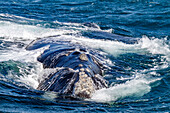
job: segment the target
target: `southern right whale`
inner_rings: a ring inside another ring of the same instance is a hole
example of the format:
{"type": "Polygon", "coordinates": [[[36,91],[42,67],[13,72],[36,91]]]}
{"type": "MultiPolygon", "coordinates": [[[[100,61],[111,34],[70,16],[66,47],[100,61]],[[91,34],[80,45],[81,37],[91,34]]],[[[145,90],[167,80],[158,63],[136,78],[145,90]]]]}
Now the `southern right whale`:
{"type": "Polygon", "coordinates": [[[40,48],[44,46],[49,46],[49,48],[44,51],[37,59],[37,60],[43,64],[43,68],[46,69],[52,69],[56,70],[54,71],[48,75],[45,76],[40,82],[37,88],[38,90],[47,91],[54,91],[61,95],[68,96],[76,98],[90,98],[95,91],[103,88],[107,88],[108,86],[107,82],[103,77],[103,71],[106,67],[102,60],[104,60],[100,54],[96,51],[92,49],[85,47],[82,46],[78,44],[73,44],[69,42],[71,41],[63,41],[57,40],[57,36],[51,37],[53,36],[35,40],[26,47],[27,50],[32,50],[40,48]]]}
{"type": "MultiPolygon", "coordinates": [[[[49,46],[49,48],[44,51],[37,59],[38,61],[42,63],[44,69],[52,69],[56,70],[52,72],[48,75],[45,75],[43,79],[39,82],[39,84],[37,88],[38,90],[47,91],[54,91],[61,95],[72,96],[70,97],[81,98],[90,98],[95,91],[104,88],[108,88],[108,81],[103,78],[103,72],[106,68],[107,67],[105,63],[103,62],[104,60],[103,56],[96,50],[86,47],[77,43],[73,43],[72,44],[70,40],[63,40],[57,35],[55,36],[51,36],[43,38],[40,38],[33,41],[26,47],[26,50],[32,50],[40,48],[45,46],[49,46]]],[[[99,38],[100,39],[105,37],[107,39],[106,37],[111,38],[118,41],[134,43],[136,40],[135,38],[125,37],[117,35],[110,33],[98,31],[93,31],[91,37],[95,36],[99,38]]],[[[90,24],[85,24],[86,26],[90,26],[94,27],[90,24]]]]}

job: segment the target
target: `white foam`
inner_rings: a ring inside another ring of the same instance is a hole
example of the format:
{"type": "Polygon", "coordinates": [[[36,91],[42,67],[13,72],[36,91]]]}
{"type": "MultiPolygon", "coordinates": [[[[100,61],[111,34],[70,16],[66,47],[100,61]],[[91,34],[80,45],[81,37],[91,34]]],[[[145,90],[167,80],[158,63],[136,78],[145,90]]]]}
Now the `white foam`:
{"type": "Polygon", "coordinates": [[[14,74],[16,73],[10,73],[10,71],[8,75],[7,75],[9,78],[13,78],[14,80],[15,81],[20,82],[29,86],[33,88],[37,88],[38,84],[39,84],[38,81],[39,76],[43,70],[42,64],[41,63],[37,61],[37,57],[43,52],[46,47],[38,49],[39,50],[28,51],[24,48],[18,48],[14,46],[10,47],[8,48],[10,49],[5,50],[1,50],[0,55],[0,62],[5,61],[10,61],[10,60],[14,61],[18,61],[22,63],[28,63],[33,66],[32,67],[32,68],[27,69],[27,66],[26,69],[23,67],[17,66],[18,69],[19,67],[19,73],[23,76],[19,76],[19,78],[16,77],[18,76],[14,74]]]}
{"type": "MultiPolygon", "coordinates": [[[[106,40],[92,39],[86,38],[79,35],[75,36],[70,36],[70,37],[63,34],[71,33],[78,34],[80,31],[85,30],[99,30],[100,32],[100,29],[95,29],[87,27],[83,27],[83,25],[78,23],[60,23],[61,25],[65,25],[63,26],[55,29],[51,28],[45,28],[43,27],[30,25],[18,24],[12,22],[6,21],[0,21],[0,37],[5,37],[6,41],[7,39],[16,40],[20,38],[25,40],[25,39],[29,40],[33,40],[40,37],[45,37],[55,35],[63,35],[63,39],[67,38],[69,37],[72,41],[79,42],[90,47],[97,49],[101,49],[106,52],[116,57],[117,56],[121,55],[119,54],[131,53],[135,53],[144,54],[147,52],[154,54],[161,54],[165,55],[168,61],[170,61],[170,49],[169,45],[165,43],[166,39],[159,39],[154,37],[150,38],[146,36],[143,36],[138,43],[139,44],[126,44],[122,42],[106,40]]],[[[22,20],[28,19],[26,18],[13,15],[1,14],[0,15],[1,16],[13,18],[19,18],[22,20]]],[[[58,23],[60,22],[56,22],[54,23],[58,23]]]]}
{"type": "Polygon", "coordinates": [[[150,38],[146,36],[143,36],[139,41],[138,43],[134,44],[127,44],[122,42],[107,40],[92,39],[81,37],[83,38],[76,38],[75,36],[74,40],[71,41],[74,42],[78,42],[83,44],[81,45],[86,45],[92,48],[99,49],[101,49],[106,52],[116,57],[122,54],[130,53],[145,54],[149,53],[154,54],[161,54],[165,56],[168,62],[169,60],[170,62],[170,47],[167,43],[166,45],[166,38],[164,39],[159,39],[154,37],[150,38]]]}
{"type": "MultiPolygon", "coordinates": [[[[164,61],[164,65],[157,65],[153,68],[148,70],[143,70],[146,71],[151,71],[150,75],[151,74],[157,75],[156,71],[155,70],[163,69],[168,67],[170,59],[170,49],[169,45],[165,43],[166,39],[150,38],[145,36],[141,38],[141,40],[136,44],[126,44],[122,42],[106,40],[92,39],[87,38],[78,36],[68,36],[63,34],[68,33],[78,33],[80,29],[84,31],[84,28],[78,28],[79,30],[70,29],[63,27],[62,29],[60,28],[53,29],[51,28],[45,28],[37,26],[17,24],[12,22],[2,21],[0,21],[0,37],[4,37],[6,41],[7,40],[12,40],[12,41],[20,39],[25,40],[33,40],[37,38],[38,37],[43,37],[55,35],[61,35],[61,39],[66,40],[64,39],[69,40],[73,43],[77,42],[95,49],[100,49],[109,54],[115,56],[113,57],[117,57],[122,54],[130,53],[145,54],[149,53],[154,54],[160,54],[164,55],[164,56],[168,62],[164,61]]],[[[145,74],[142,74],[145,72],[140,72],[139,74],[135,73],[132,79],[122,84],[116,84],[107,89],[102,89],[98,91],[97,90],[91,99],[97,101],[103,102],[110,101],[115,101],[122,98],[131,97],[136,97],[145,95],[146,93],[150,92],[151,88],[150,83],[158,79],[147,78],[145,74]],[[144,77],[142,77],[138,75],[142,75],[144,77]]],[[[19,48],[15,47],[14,48],[10,48],[10,50],[1,50],[0,57],[0,61],[4,61],[13,60],[24,62],[30,62],[36,65],[35,66],[35,67],[29,75],[24,75],[24,76],[20,78],[20,82],[22,82],[26,84],[35,88],[38,86],[38,77],[41,73],[43,69],[41,64],[37,62],[37,56],[44,50],[42,49],[31,51],[27,51],[23,48],[19,48]]],[[[75,26],[71,28],[77,28],[75,27],[80,25],[78,24],[71,24],[75,26]]],[[[122,80],[125,78],[121,78],[122,80]]],[[[67,24],[70,25],[71,23],[67,24]]]]}
{"type": "MultiPolygon", "coordinates": [[[[117,101],[117,100],[129,97],[132,98],[137,97],[141,97],[150,92],[152,87],[156,87],[155,86],[151,86],[150,84],[161,80],[161,78],[157,78],[149,77],[153,74],[157,74],[153,72],[146,74],[142,74],[142,72],[139,73],[135,73],[135,78],[132,79],[127,81],[124,83],[119,84],[115,84],[106,89],[107,88],[104,88],[95,92],[92,97],[91,100],[92,101],[104,102],[117,101]]],[[[146,71],[145,69],[144,71],[146,71]]]]}
{"type": "Polygon", "coordinates": [[[142,96],[147,93],[150,92],[151,88],[146,81],[147,80],[139,80],[133,79],[135,80],[127,81],[126,83],[122,84],[117,84],[109,88],[105,89],[106,88],[97,91],[94,93],[91,99],[94,101],[102,102],[115,101],[119,99],[120,99],[128,97],[138,97],[142,96]]]}
{"type": "Polygon", "coordinates": [[[146,36],[143,36],[139,42],[139,43],[140,44],[136,45],[142,49],[146,49],[148,51],[153,54],[160,54],[165,55],[165,56],[169,62],[170,60],[170,45],[169,45],[165,43],[167,39],[166,36],[164,39],[160,39],[153,37],[150,38],[146,36]]]}
{"type": "MultiPolygon", "coordinates": [[[[15,21],[13,20],[17,19],[17,21],[22,21],[22,22],[26,20],[29,21],[37,21],[34,19],[27,18],[20,16],[18,16],[10,14],[5,13],[1,13],[0,16],[1,18],[5,18],[11,21],[15,21]]],[[[39,19],[39,21],[40,21],[40,20],[39,19]]]]}
{"type": "Polygon", "coordinates": [[[96,91],[93,95],[91,99],[91,101],[105,102],[116,101],[120,99],[126,98],[129,97],[133,98],[134,97],[139,97],[143,96],[151,91],[151,87],[152,88],[160,84],[151,84],[161,80],[162,79],[161,75],[156,72],[156,70],[160,70],[168,67],[168,64],[166,63],[164,64],[160,66],[159,64],[155,66],[152,68],[141,70],[137,70],[134,72],[132,76],[127,78],[122,76],[115,79],[120,80],[129,80],[124,83],[116,84],[117,83],[112,83],[109,88],[106,89],[106,88],[96,91]]]}
{"type": "MultiPolygon", "coordinates": [[[[105,102],[112,101],[116,101],[116,100],[128,97],[140,97],[146,94],[150,91],[153,86],[150,86],[150,83],[161,80],[161,78],[156,78],[158,77],[152,78],[151,75],[157,76],[161,77],[160,76],[157,72],[156,74],[156,70],[164,69],[168,67],[169,66],[170,54],[170,49],[169,45],[165,43],[166,39],[151,38],[144,36],[143,36],[139,43],[131,45],[119,42],[102,40],[96,41],[94,41],[96,43],[88,44],[95,48],[100,48],[103,50],[113,55],[114,56],[119,56],[120,54],[129,53],[148,54],[146,53],[156,54],[160,54],[164,55],[161,60],[162,64],[163,65],[156,65],[152,68],[143,70],[139,72],[138,71],[140,70],[137,70],[138,73],[134,73],[133,77],[128,81],[126,83],[120,84],[116,84],[106,89],[102,89],[95,92],[91,99],[94,101],[105,102]],[[162,60],[166,57],[166,61],[162,60]]],[[[118,79],[124,80],[127,78],[116,78],[118,79]]]]}
{"type": "Polygon", "coordinates": [[[51,101],[55,101],[55,98],[59,97],[56,95],[59,95],[55,92],[45,92],[44,95],[42,95],[45,99],[51,101]]]}
{"type": "Polygon", "coordinates": [[[59,29],[45,28],[37,26],[29,25],[16,24],[16,23],[5,21],[0,21],[0,37],[5,37],[6,41],[7,39],[14,40],[23,39],[23,40],[27,39],[25,40],[33,40],[39,38],[50,36],[57,35],[61,35],[67,33],[74,33],[77,31],[63,29],[59,29]]]}
{"type": "MultiPolygon", "coordinates": [[[[17,24],[12,22],[4,21],[0,21],[0,37],[5,37],[5,40],[9,39],[12,40],[16,40],[20,39],[27,40],[33,40],[40,37],[45,37],[55,35],[63,35],[63,39],[67,38],[69,37],[72,41],[79,42],[90,47],[97,49],[101,49],[106,52],[116,57],[120,55],[120,54],[133,53],[146,54],[144,53],[149,52],[153,54],[161,54],[165,55],[168,61],[170,60],[170,48],[168,44],[166,44],[164,39],[152,38],[151,38],[144,36],[141,39],[138,43],[139,44],[126,44],[122,42],[107,40],[91,39],[83,37],[77,36],[67,36],[63,34],[70,33],[78,33],[82,30],[89,30],[92,28],[85,28],[79,27],[83,25],[76,23],[61,23],[64,25],[69,25],[67,26],[66,26],[54,29],[50,28],[46,28],[38,26],[29,25],[17,24]],[[73,28],[70,28],[70,26],[73,26],[73,28]]],[[[6,16],[2,14],[1,14],[0,16],[6,16]]],[[[10,17],[10,16],[14,17],[11,15],[6,15],[10,17]]]]}
{"type": "Polygon", "coordinates": [[[74,43],[76,43],[77,42],[92,48],[96,49],[100,49],[107,53],[108,53],[116,57],[120,55],[120,54],[133,53],[140,53],[144,51],[139,50],[141,49],[136,48],[136,45],[130,44],[126,44],[122,42],[107,40],[91,39],[83,37],[78,37],[80,38],[75,37],[70,40],[74,43]]]}
{"type": "Polygon", "coordinates": [[[24,62],[37,62],[37,57],[44,51],[45,47],[38,50],[30,51],[28,51],[24,48],[9,47],[11,48],[8,50],[1,50],[0,59],[1,57],[0,61],[7,61],[12,60],[24,62]]]}
{"type": "Polygon", "coordinates": [[[9,72],[8,76],[12,76],[9,78],[13,78],[14,76],[14,81],[21,82],[27,85],[32,87],[33,88],[37,88],[37,87],[39,83],[38,84],[38,79],[40,74],[43,69],[42,64],[37,61],[37,58],[41,53],[44,49],[45,48],[33,51],[27,51],[23,48],[24,49],[18,48],[12,48],[14,49],[10,50],[1,51],[0,57],[0,59],[1,57],[0,62],[3,61],[8,61],[10,60],[19,61],[23,63],[32,63],[30,64],[34,67],[33,68],[26,70],[28,69],[23,69],[23,67],[19,67],[18,65],[19,71],[19,73],[23,76],[21,76],[18,78],[15,77],[18,75],[13,75],[12,73],[10,74],[9,72]],[[27,70],[28,72],[25,71],[27,70]]]}
{"type": "MultiPolygon", "coordinates": [[[[39,77],[38,75],[40,74],[38,73],[41,69],[42,72],[42,68],[39,67],[40,70],[37,69],[39,68],[33,69],[32,68],[33,71],[29,73],[31,74],[25,74],[22,76],[17,80],[16,79],[17,82],[21,82],[35,89],[38,87],[39,83],[38,81],[39,77]]],[[[22,73],[21,71],[20,73],[22,73]]]]}

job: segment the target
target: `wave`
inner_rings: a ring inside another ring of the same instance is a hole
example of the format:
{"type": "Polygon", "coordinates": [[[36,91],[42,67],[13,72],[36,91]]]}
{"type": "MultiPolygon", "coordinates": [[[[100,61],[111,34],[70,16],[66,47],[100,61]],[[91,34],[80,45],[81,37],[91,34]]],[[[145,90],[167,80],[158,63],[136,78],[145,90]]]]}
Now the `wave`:
{"type": "MultiPolygon", "coordinates": [[[[36,25],[31,25],[19,24],[7,21],[0,21],[0,40],[3,40],[0,47],[4,47],[6,41],[11,41],[14,45],[1,50],[0,57],[0,62],[8,61],[10,60],[22,62],[26,63],[30,63],[34,66],[29,74],[22,72],[22,68],[19,73],[23,73],[17,81],[21,82],[34,88],[38,87],[38,76],[43,73],[43,69],[41,64],[37,62],[36,58],[45,48],[40,49],[32,51],[26,51],[24,47],[19,49],[16,45],[15,46],[16,42],[22,42],[26,45],[31,41],[40,37],[45,37],[58,35],[57,39],[65,40],[69,40],[73,43],[78,43],[91,48],[97,49],[103,52],[108,56],[112,56],[117,58],[121,55],[124,55],[129,53],[133,53],[141,55],[160,55],[160,58],[162,65],[157,64],[153,67],[148,69],[142,70],[136,70],[136,72],[131,71],[132,79],[125,81],[127,82],[116,84],[118,83],[114,83],[107,89],[102,89],[96,92],[91,99],[91,100],[103,102],[114,101],[124,98],[129,97],[140,97],[150,92],[152,88],[150,84],[156,81],[160,81],[162,79],[157,72],[157,70],[164,69],[169,67],[170,55],[170,48],[166,38],[159,39],[155,37],[151,37],[144,36],[137,41],[136,43],[132,44],[128,44],[120,41],[100,39],[92,39],[81,35],[81,32],[85,30],[88,31],[99,30],[97,31],[108,32],[102,30],[98,28],[93,28],[77,23],[59,23],[63,25],[56,28],[47,28],[36,25]],[[158,77],[152,77],[153,75],[158,77]]],[[[126,77],[118,77],[115,79],[126,79],[126,77]]],[[[112,65],[115,65],[114,61],[110,61],[112,65]]],[[[16,76],[16,74],[8,76],[16,76]]],[[[153,61],[154,63],[154,58],[153,61]]]]}
{"type": "Polygon", "coordinates": [[[123,42],[118,41],[106,40],[102,39],[102,40],[88,38],[81,35],[81,31],[85,30],[87,31],[91,31],[96,30],[104,32],[111,32],[106,30],[102,30],[99,28],[96,29],[88,27],[78,23],[59,23],[65,26],[54,28],[45,28],[38,25],[29,25],[17,24],[12,22],[6,21],[0,21],[0,37],[4,37],[6,41],[7,40],[20,40],[18,39],[25,40],[36,40],[34,39],[45,37],[59,35],[63,38],[67,39],[69,38],[74,42],[79,42],[87,45],[93,48],[97,48],[102,49],[107,52],[115,56],[126,53],[136,53],[149,52],[153,54],[162,54],[166,56],[169,61],[170,46],[165,42],[169,42],[168,41],[166,37],[161,39],[159,39],[155,37],[151,37],[143,36],[139,41],[134,44],[127,44],[123,42]],[[72,35],[67,35],[67,34],[71,34],[72,35]]]}

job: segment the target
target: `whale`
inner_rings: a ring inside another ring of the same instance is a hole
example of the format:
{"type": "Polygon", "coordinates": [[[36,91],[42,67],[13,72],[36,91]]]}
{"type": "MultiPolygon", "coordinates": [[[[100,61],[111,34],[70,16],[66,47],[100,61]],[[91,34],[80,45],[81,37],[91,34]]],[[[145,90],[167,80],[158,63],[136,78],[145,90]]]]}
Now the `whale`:
{"type": "Polygon", "coordinates": [[[37,90],[46,91],[52,91],[57,92],[59,96],[60,95],[66,97],[81,98],[79,99],[91,98],[95,91],[104,88],[108,88],[108,82],[104,77],[104,71],[106,70],[107,66],[105,62],[102,62],[105,60],[103,56],[98,51],[87,47],[77,43],[73,43],[72,44],[70,40],[62,40],[59,35],[55,35],[57,36],[52,36],[41,38],[39,38],[31,42],[25,49],[29,51],[41,48],[46,47],[41,54],[37,57],[37,61],[41,63],[42,63],[44,69],[53,69],[53,71],[47,74],[43,75],[43,77],[39,82],[39,86],[38,84],[37,90]]]}

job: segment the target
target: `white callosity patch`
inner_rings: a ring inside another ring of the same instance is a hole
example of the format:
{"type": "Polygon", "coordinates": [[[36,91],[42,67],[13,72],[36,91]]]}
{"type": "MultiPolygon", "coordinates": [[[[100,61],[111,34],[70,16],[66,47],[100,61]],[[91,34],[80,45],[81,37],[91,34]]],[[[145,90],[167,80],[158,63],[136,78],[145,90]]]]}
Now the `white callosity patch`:
{"type": "Polygon", "coordinates": [[[74,93],[75,95],[80,97],[87,98],[91,97],[91,94],[94,93],[95,90],[93,81],[90,76],[89,78],[87,74],[85,74],[85,73],[82,68],[80,73],[79,71],[79,80],[75,83],[74,88],[74,93]]]}

